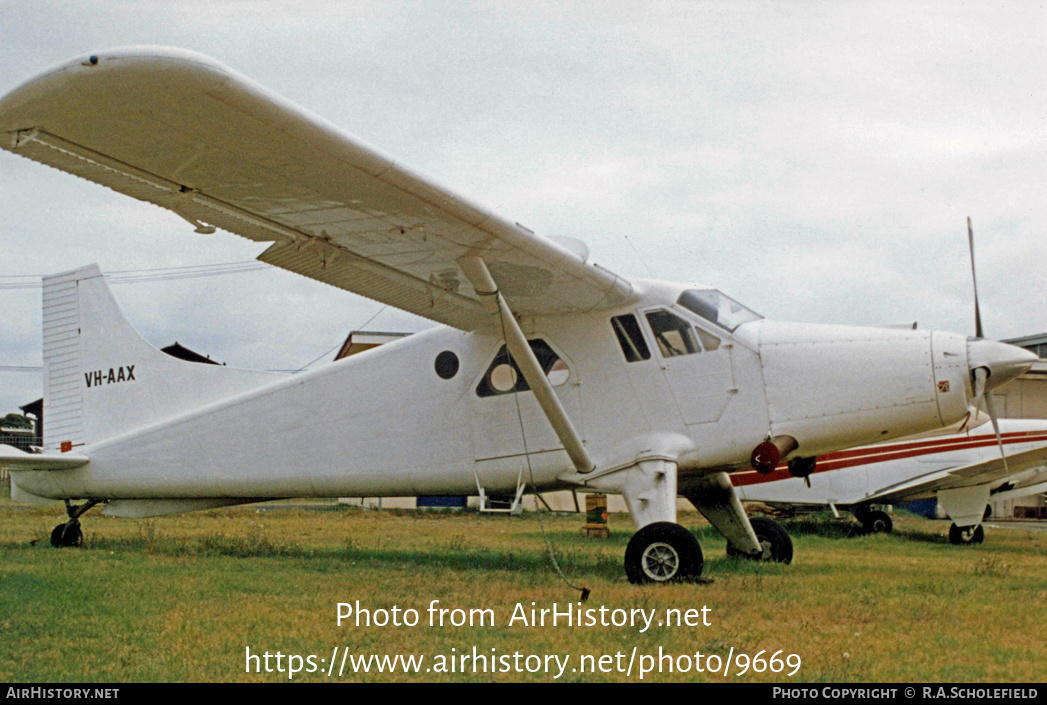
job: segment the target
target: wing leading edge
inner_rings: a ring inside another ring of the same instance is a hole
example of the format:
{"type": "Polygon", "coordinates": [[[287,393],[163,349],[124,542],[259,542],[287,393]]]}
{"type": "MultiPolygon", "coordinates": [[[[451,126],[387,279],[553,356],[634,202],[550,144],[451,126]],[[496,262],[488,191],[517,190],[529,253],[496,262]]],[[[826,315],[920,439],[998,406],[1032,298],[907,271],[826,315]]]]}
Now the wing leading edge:
{"type": "Polygon", "coordinates": [[[2,148],[178,213],[204,233],[214,226],[256,241],[274,243],[258,259],[443,323],[467,330],[484,325],[490,320],[459,266],[459,259],[481,256],[513,311],[523,316],[571,313],[617,306],[631,299],[630,282],[587,261],[583,254],[508,221],[400,165],[386,155],[210,59],[191,52],[164,48],[142,47],[112,50],[66,64],[27,82],[0,100],[2,148]]]}

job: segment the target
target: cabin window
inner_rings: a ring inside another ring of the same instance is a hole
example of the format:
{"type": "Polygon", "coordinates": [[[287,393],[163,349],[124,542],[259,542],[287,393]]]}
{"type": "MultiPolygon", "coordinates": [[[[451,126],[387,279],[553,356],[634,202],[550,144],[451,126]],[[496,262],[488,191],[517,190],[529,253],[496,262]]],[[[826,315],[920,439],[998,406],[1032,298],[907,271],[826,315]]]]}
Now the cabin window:
{"type": "Polygon", "coordinates": [[[665,310],[647,312],[646,316],[661,354],[665,358],[697,353],[701,352],[695,333],[694,327],[687,321],[665,310]]]}
{"type": "Polygon", "coordinates": [[[613,317],[611,321],[612,326],[627,362],[634,362],[650,359],[651,354],[642,334],[639,324],[634,315],[629,314],[621,316],[613,317]]]}
{"type": "Polygon", "coordinates": [[[696,331],[702,346],[705,351],[713,351],[719,348],[721,341],[719,338],[707,332],[700,328],[696,327],[696,331]]]}
{"type": "MultiPolygon", "coordinates": [[[[477,387],[477,394],[481,397],[495,396],[516,391],[528,391],[530,388],[514,360],[510,358],[507,348],[503,345],[477,387]]],[[[568,366],[551,348],[544,340],[537,339],[528,341],[538,361],[540,367],[553,387],[561,386],[568,381],[570,374],[568,366]]]]}
{"type": "Polygon", "coordinates": [[[460,366],[459,360],[456,354],[451,351],[443,351],[436,357],[434,365],[435,370],[439,377],[446,379],[452,379],[457,373],[460,366]]]}

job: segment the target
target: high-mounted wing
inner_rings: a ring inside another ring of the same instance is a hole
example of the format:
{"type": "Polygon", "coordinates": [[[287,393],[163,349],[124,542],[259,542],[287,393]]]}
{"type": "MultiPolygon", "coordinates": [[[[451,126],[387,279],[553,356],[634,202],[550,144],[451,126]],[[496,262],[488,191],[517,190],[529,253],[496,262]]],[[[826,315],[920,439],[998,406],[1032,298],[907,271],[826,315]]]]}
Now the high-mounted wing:
{"type": "Polygon", "coordinates": [[[1047,467],[1047,445],[1008,455],[1006,466],[1000,456],[984,461],[932,472],[880,490],[863,499],[863,501],[887,504],[905,501],[929,492],[958,489],[990,483],[1029,470],[1047,467]]]}
{"type": "Polygon", "coordinates": [[[398,164],[384,154],[204,56],[182,50],[150,47],[112,50],[67,63],[26,83],[0,100],[0,129],[5,149],[174,211],[207,233],[212,225],[257,241],[274,243],[258,259],[461,329],[473,329],[490,320],[457,262],[465,256],[481,256],[515,314],[523,316],[578,312],[618,305],[630,299],[631,284],[590,262],[581,243],[559,243],[503,219],[398,164]]]}

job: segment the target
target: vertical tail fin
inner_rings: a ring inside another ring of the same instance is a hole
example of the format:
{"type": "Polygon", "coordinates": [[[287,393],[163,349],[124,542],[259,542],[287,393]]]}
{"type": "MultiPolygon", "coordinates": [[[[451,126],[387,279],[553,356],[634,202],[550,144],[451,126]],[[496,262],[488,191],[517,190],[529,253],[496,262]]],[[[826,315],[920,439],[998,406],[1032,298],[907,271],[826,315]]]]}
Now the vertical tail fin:
{"type": "Polygon", "coordinates": [[[141,337],[124,316],[96,264],[43,279],[43,326],[45,449],[60,449],[90,444],[274,381],[283,375],[188,362],[166,355],[141,337]]]}

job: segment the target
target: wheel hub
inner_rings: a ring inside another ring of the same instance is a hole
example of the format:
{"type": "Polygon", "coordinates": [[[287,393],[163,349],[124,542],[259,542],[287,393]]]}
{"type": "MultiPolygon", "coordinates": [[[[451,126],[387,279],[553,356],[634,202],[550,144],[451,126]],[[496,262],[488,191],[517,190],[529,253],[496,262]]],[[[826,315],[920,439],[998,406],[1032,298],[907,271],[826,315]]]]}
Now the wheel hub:
{"type": "Polygon", "coordinates": [[[641,564],[644,572],[652,581],[666,581],[674,577],[680,568],[680,557],[676,549],[667,543],[657,542],[649,545],[643,552],[641,564]]]}

